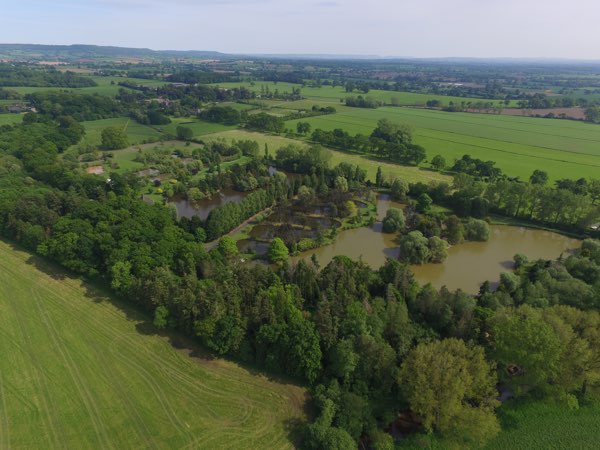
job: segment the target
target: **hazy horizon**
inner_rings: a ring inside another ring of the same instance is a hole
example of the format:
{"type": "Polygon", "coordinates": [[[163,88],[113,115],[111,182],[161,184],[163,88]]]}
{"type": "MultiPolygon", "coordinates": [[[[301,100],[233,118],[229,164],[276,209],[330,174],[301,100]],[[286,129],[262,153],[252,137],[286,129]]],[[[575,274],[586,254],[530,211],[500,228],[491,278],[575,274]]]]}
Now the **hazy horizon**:
{"type": "Polygon", "coordinates": [[[143,48],[158,50],[204,50],[235,54],[263,54],[362,56],[408,58],[490,58],[600,60],[600,50],[595,33],[596,18],[600,16],[600,5],[591,0],[575,0],[569,3],[569,8],[559,8],[558,2],[535,0],[506,0],[500,3],[484,0],[456,0],[452,3],[439,0],[408,1],[374,0],[366,5],[358,0],[307,1],[302,4],[288,0],[173,0],[168,4],[154,0],[58,0],[51,3],[43,0],[24,0],[3,7],[0,31],[0,42],[60,45],[83,44],[143,48]]]}

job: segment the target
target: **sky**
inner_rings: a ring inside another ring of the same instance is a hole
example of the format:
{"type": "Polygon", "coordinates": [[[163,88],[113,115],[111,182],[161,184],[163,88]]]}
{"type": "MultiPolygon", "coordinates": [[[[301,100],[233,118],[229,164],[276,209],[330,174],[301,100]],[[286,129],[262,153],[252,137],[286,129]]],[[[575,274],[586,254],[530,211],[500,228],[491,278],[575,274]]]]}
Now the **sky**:
{"type": "Polygon", "coordinates": [[[518,57],[588,59],[600,60],[600,1],[594,0],[243,0],[0,0],[0,43],[70,44],[88,44],[180,50],[212,50],[230,53],[260,53],[366,55],[405,57],[518,57]]]}

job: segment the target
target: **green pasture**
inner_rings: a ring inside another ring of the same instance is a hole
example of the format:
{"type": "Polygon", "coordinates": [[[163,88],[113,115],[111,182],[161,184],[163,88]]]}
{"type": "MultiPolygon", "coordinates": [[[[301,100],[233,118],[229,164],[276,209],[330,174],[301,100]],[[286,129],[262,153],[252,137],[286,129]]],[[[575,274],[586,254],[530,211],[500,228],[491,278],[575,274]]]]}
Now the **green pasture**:
{"type": "MultiPolygon", "coordinates": [[[[334,105],[328,105],[332,103],[340,104],[340,99],[344,99],[349,96],[354,96],[363,95],[383,102],[387,104],[392,104],[400,106],[424,106],[428,100],[437,99],[446,105],[451,101],[455,103],[489,101],[499,106],[504,106],[503,102],[499,100],[489,100],[473,98],[403,92],[379,90],[371,90],[366,94],[362,94],[358,92],[348,93],[343,86],[302,87],[298,84],[279,82],[273,82],[257,81],[255,82],[242,82],[220,83],[218,85],[225,88],[244,87],[257,93],[261,93],[261,86],[268,87],[270,92],[274,92],[276,89],[281,93],[287,92],[291,93],[293,88],[300,88],[302,96],[314,103],[322,103],[326,106],[336,106],[334,105]]],[[[510,106],[516,106],[516,101],[511,101],[510,106]]]]}
{"type": "Polygon", "coordinates": [[[305,391],[295,385],[274,381],[227,361],[212,358],[185,338],[169,333],[157,333],[146,316],[110,297],[103,291],[65,273],[40,259],[0,241],[0,440],[0,448],[88,449],[95,448],[137,449],[142,448],[256,449],[261,448],[286,449],[294,447],[289,433],[294,424],[302,420],[305,391]]]}
{"type": "MultiPolygon", "coordinates": [[[[356,109],[335,114],[305,119],[315,129],[332,130],[339,127],[352,134],[361,133],[367,135],[375,128],[378,120],[384,118],[414,127],[414,141],[426,148],[429,159],[437,154],[443,155],[449,163],[465,154],[485,160],[492,160],[508,174],[526,179],[536,168],[547,171],[551,179],[564,178],[597,177],[600,170],[600,126],[574,121],[505,116],[488,114],[448,113],[440,111],[420,109],[384,107],[375,110],[365,109],[356,109]]],[[[288,128],[295,129],[297,121],[287,121],[288,128]]]]}
{"type": "MultiPolygon", "coordinates": [[[[73,91],[90,94],[96,93],[102,95],[115,96],[122,87],[117,84],[120,82],[127,82],[139,85],[154,87],[161,86],[169,83],[159,80],[151,80],[134,78],[116,77],[88,76],[92,78],[99,86],[80,88],[39,87],[10,87],[6,89],[13,90],[21,94],[26,94],[44,91],[53,91],[62,90],[73,91]]],[[[85,77],[89,75],[81,75],[85,77]]]]}
{"type": "Polygon", "coordinates": [[[160,132],[149,126],[140,124],[126,117],[120,117],[118,118],[104,119],[92,121],[82,122],[86,130],[86,134],[81,144],[88,144],[98,146],[101,144],[101,134],[102,130],[108,127],[115,127],[120,128],[126,131],[130,144],[138,144],[146,142],[159,140],[162,136],[160,132]]]}
{"type": "Polygon", "coordinates": [[[153,126],[158,131],[162,131],[176,137],[176,130],[179,125],[193,129],[194,137],[199,137],[208,134],[221,132],[233,129],[236,127],[234,126],[230,126],[217,123],[208,122],[193,118],[171,118],[171,123],[167,125],[153,126]]]}
{"type": "Polygon", "coordinates": [[[22,120],[23,116],[22,114],[6,113],[4,114],[0,114],[0,126],[5,125],[12,125],[16,123],[20,123],[22,120]]]}
{"type": "Polygon", "coordinates": [[[542,449],[587,449],[591,450],[597,448],[600,437],[600,404],[584,406],[577,410],[571,410],[563,405],[540,403],[523,403],[512,405],[508,403],[500,408],[499,415],[503,431],[491,442],[487,445],[486,450],[502,450],[506,449],[517,450],[542,449]]]}
{"type": "Polygon", "coordinates": [[[202,139],[207,142],[211,140],[225,139],[226,141],[239,140],[252,140],[258,142],[261,154],[262,155],[264,151],[265,144],[267,144],[270,154],[274,155],[277,149],[286,146],[290,144],[307,145],[305,142],[276,135],[270,135],[257,132],[240,129],[236,129],[228,131],[206,135],[202,139]]]}
{"type": "MultiPolygon", "coordinates": [[[[444,175],[440,173],[416,167],[403,166],[379,160],[368,156],[338,151],[330,149],[332,156],[330,165],[334,166],[342,162],[358,165],[367,171],[367,176],[374,183],[378,167],[381,166],[383,174],[390,179],[397,178],[403,178],[410,182],[419,182],[442,181],[451,182],[451,177],[444,175]]],[[[224,139],[228,141],[235,140],[253,140],[258,142],[263,153],[265,144],[267,144],[270,154],[274,155],[279,148],[292,144],[304,146],[308,144],[304,141],[238,129],[204,136],[205,141],[216,139],[224,139]]]]}
{"type": "Polygon", "coordinates": [[[359,166],[367,171],[367,178],[373,182],[376,182],[376,174],[379,166],[382,168],[382,173],[387,180],[392,180],[395,178],[403,179],[410,183],[414,183],[419,182],[428,183],[432,181],[439,182],[446,182],[451,184],[452,177],[430,170],[418,167],[400,165],[387,162],[365,155],[353,154],[335,150],[331,150],[332,156],[331,165],[335,166],[342,162],[353,164],[359,166]]]}

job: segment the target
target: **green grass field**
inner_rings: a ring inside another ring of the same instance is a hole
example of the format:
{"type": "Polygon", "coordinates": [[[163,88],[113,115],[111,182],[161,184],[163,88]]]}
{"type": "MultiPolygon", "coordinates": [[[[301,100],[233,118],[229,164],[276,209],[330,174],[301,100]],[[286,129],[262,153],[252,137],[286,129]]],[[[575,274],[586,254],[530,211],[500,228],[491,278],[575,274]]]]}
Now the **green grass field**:
{"type": "Polygon", "coordinates": [[[540,403],[513,405],[507,404],[502,407],[500,415],[503,431],[485,448],[489,450],[503,450],[507,449],[516,450],[545,449],[597,449],[600,436],[600,405],[583,406],[578,410],[572,411],[562,405],[556,405],[540,403]]]}
{"type": "Polygon", "coordinates": [[[12,125],[16,123],[20,123],[22,121],[23,115],[21,114],[15,114],[7,113],[5,114],[0,114],[0,126],[3,125],[12,125]]]}
{"type": "MultiPolygon", "coordinates": [[[[443,155],[449,163],[465,154],[485,160],[494,160],[507,174],[527,179],[536,168],[547,171],[551,179],[566,178],[597,177],[600,169],[600,126],[573,121],[504,116],[483,114],[453,113],[420,109],[384,107],[375,110],[359,109],[306,119],[313,127],[328,130],[341,128],[353,134],[360,133],[368,135],[375,127],[379,119],[386,118],[394,122],[408,124],[414,127],[414,141],[426,148],[429,159],[437,154],[443,155]]],[[[288,128],[295,129],[297,121],[288,121],[288,128]]]]}
{"type": "Polygon", "coordinates": [[[212,140],[225,139],[226,141],[237,140],[252,140],[258,142],[262,156],[266,143],[272,155],[277,149],[286,146],[290,144],[307,145],[305,142],[293,139],[286,138],[281,136],[264,134],[259,132],[249,131],[241,129],[236,129],[227,131],[205,135],[202,139],[207,142],[212,140]]]}
{"type": "MultiPolygon", "coordinates": [[[[342,162],[346,162],[358,165],[367,170],[368,178],[374,182],[376,177],[377,169],[380,165],[385,176],[391,179],[398,177],[402,178],[410,182],[415,182],[444,181],[451,182],[451,177],[435,172],[415,167],[403,166],[380,161],[369,157],[356,154],[352,154],[330,149],[332,154],[331,165],[334,166],[342,162]]],[[[265,144],[267,144],[271,155],[274,155],[277,149],[290,144],[307,145],[305,141],[270,135],[238,129],[204,136],[204,140],[208,141],[214,139],[237,140],[250,139],[258,142],[262,152],[265,144]]]]}
{"type": "Polygon", "coordinates": [[[108,127],[116,127],[126,130],[130,144],[134,144],[143,143],[148,140],[153,141],[160,139],[163,135],[158,131],[149,126],[140,124],[126,117],[120,117],[118,118],[104,119],[93,121],[82,122],[86,130],[86,134],[82,141],[83,144],[90,144],[96,146],[100,145],[101,141],[101,134],[102,130],[108,127]]]}
{"type": "Polygon", "coordinates": [[[171,118],[171,123],[167,125],[157,126],[154,128],[161,130],[174,136],[176,136],[176,132],[177,126],[181,125],[192,129],[194,133],[194,137],[199,137],[208,134],[230,130],[235,128],[235,126],[229,126],[217,123],[208,122],[193,118],[171,118]]]}
{"type": "Polygon", "coordinates": [[[229,448],[292,448],[289,427],[303,418],[304,390],[294,385],[275,382],[226,361],[202,356],[202,351],[176,335],[157,335],[145,317],[133,310],[107,297],[105,293],[66,274],[41,260],[0,241],[0,428],[0,448],[88,449],[93,448],[190,448],[222,449],[229,448]],[[178,350],[172,343],[178,342],[178,350]]]}
{"type": "Polygon", "coordinates": [[[96,93],[102,95],[115,96],[122,87],[118,85],[118,82],[129,82],[138,85],[148,86],[152,87],[161,86],[169,83],[158,80],[151,80],[134,78],[112,77],[90,76],[99,86],[80,88],[64,88],[42,87],[10,87],[10,89],[22,94],[53,90],[64,90],[73,91],[90,94],[96,93]],[[114,81],[114,85],[110,83],[114,81]]]}
{"type": "MultiPolygon", "coordinates": [[[[430,94],[425,94],[379,90],[372,90],[365,94],[361,94],[357,92],[351,93],[347,93],[344,87],[340,86],[335,87],[329,86],[324,86],[320,88],[310,87],[303,87],[298,84],[279,82],[275,83],[271,82],[257,81],[253,83],[249,82],[239,83],[240,82],[220,83],[218,85],[226,88],[230,88],[242,86],[260,94],[262,86],[267,87],[272,93],[277,89],[280,93],[289,92],[291,93],[293,88],[301,88],[301,95],[310,101],[310,106],[316,103],[334,103],[340,105],[340,99],[344,99],[347,97],[361,95],[370,97],[388,104],[393,104],[403,106],[424,106],[428,100],[436,99],[440,100],[443,104],[447,104],[451,101],[459,104],[462,102],[470,102],[489,101],[483,99],[449,96],[430,94]]],[[[503,101],[495,100],[493,103],[497,105],[503,105],[503,101]]],[[[510,106],[516,105],[516,101],[511,101],[510,106]]]]}
{"type": "Polygon", "coordinates": [[[331,150],[332,154],[331,165],[335,166],[342,162],[358,165],[362,168],[367,170],[367,178],[375,183],[378,167],[382,167],[382,172],[385,178],[389,180],[396,178],[400,178],[405,180],[410,183],[421,182],[427,183],[431,181],[452,183],[452,177],[430,170],[417,167],[399,165],[379,160],[366,156],[331,150]]]}

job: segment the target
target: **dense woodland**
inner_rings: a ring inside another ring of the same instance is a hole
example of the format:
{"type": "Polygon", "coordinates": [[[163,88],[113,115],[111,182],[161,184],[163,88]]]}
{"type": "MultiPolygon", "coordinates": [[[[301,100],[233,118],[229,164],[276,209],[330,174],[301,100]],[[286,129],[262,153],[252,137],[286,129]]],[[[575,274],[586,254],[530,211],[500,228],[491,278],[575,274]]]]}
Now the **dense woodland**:
{"type": "MultiPolygon", "coordinates": [[[[451,448],[480,447],[501,430],[495,411],[501,390],[518,399],[550,399],[570,408],[600,400],[600,240],[585,239],[579,251],[555,261],[529,261],[525,255],[515,255],[515,272],[504,273],[496,291],[486,282],[477,295],[418,285],[407,264],[444,260],[445,241],[456,245],[466,239],[485,240],[489,231],[485,220],[492,212],[583,235],[598,216],[600,194],[597,180],[560,180],[552,187],[540,169],[527,182],[507,178],[490,163],[466,156],[454,164],[454,183],[410,184],[400,179],[386,180],[380,172],[374,185],[366,180],[365,170],[346,163],[331,167],[327,151],[319,146],[287,146],[262,153],[255,142],[209,143],[189,156],[190,166],[184,166],[157,152],[137,156],[166,165],[180,180],[168,192],[201,199],[227,187],[251,193],[242,201],[215,208],[206,219],[177,220],[173,210],[160,204],[148,205],[140,200],[141,178],[134,174],[111,172],[106,178],[85,174],[78,162],[63,156],[66,149],[80,142],[86,132],[79,122],[123,115],[158,123],[174,112],[148,101],[144,90],[122,91],[117,99],[67,92],[30,94],[27,98],[39,112],[26,114],[21,124],[0,126],[0,235],[75,272],[108,285],[116,295],[148,312],[157,328],[171,328],[194,338],[211,351],[297,380],[311,389],[315,420],[304,426],[302,444],[306,449],[394,448],[390,429],[400,415],[411,416],[415,430],[451,448]],[[322,268],[317,260],[289,264],[286,243],[275,240],[270,252],[274,267],[243,265],[227,233],[256,213],[290,201],[328,201],[342,217],[353,192],[383,191],[408,204],[407,212],[392,210],[384,221],[384,231],[398,234],[403,257],[375,269],[341,255],[322,268]],[[222,170],[220,164],[242,154],[251,162],[222,170]],[[268,164],[299,176],[291,180],[268,171],[268,164]],[[212,169],[202,180],[192,177],[202,166],[212,169]],[[432,204],[449,206],[451,215],[434,211],[432,204]],[[203,243],[221,238],[209,251],[203,243]]],[[[373,154],[396,163],[417,164],[425,158],[425,149],[413,144],[410,128],[382,120],[370,136],[350,136],[345,132],[314,130],[311,140],[330,146],[373,154]]],[[[204,119],[227,123],[244,123],[250,128],[279,133],[285,130],[283,119],[263,113],[242,117],[225,108],[203,108],[207,102],[247,99],[252,95],[243,89],[225,91],[200,85],[183,87],[166,86],[157,92],[164,98],[177,99],[183,109],[200,109],[204,119]]],[[[187,71],[172,75],[174,81],[206,82],[207,74],[187,71]]],[[[446,163],[438,159],[440,171],[446,163]]]]}

